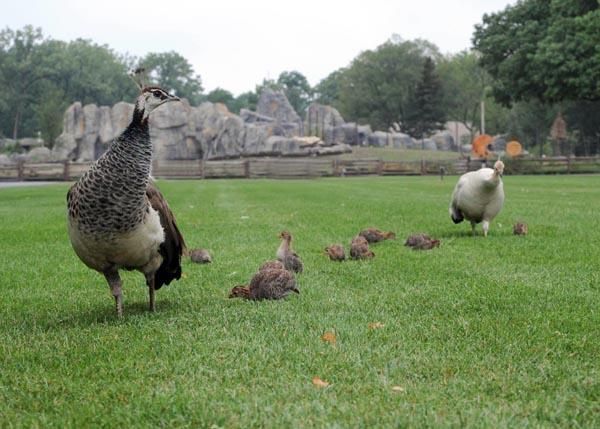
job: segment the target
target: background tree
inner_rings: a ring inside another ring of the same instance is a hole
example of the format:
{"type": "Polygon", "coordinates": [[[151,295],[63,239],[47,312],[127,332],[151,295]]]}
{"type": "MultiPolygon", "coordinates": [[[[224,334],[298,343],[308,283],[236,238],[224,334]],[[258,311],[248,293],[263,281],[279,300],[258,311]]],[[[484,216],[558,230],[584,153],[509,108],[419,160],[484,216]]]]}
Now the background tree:
{"type": "Polygon", "coordinates": [[[23,116],[27,114],[26,106],[35,98],[35,84],[43,79],[51,76],[51,71],[35,66],[42,60],[39,47],[43,40],[43,36],[40,28],[35,28],[27,26],[20,30],[14,31],[10,29],[6,29],[0,32],[0,84],[2,88],[0,99],[0,104],[3,134],[9,135],[16,140],[20,135],[20,130],[23,120],[23,116]]]}
{"type": "Polygon", "coordinates": [[[465,51],[446,57],[442,60],[437,68],[443,87],[443,103],[448,119],[461,122],[467,127],[472,134],[480,128],[480,118],[481,102],[484,98],[487,86],[491,85],[491,78],[479,64],[477,56],[474,52],[465,51]]]}
{"type": "Polygon", "coordinates": [[[297,71],[284,71],[279,76],[276,83],[282,88],[288,100],[296,112],[302,117],[312,98],[312,89],[305,76],[297,71]]]}
{"type": "Polygon", "coordinates": [[[185,58],[176,52],[171,51],[163,53],[149,53],[138,62],[140,66],[145,68],[151,82],[168,90],[171,91],[181,98],[185,98],[189,101],[191,105],[198,105],[202,100],[202,90],[201,79],[199,75],[195,74],[192,66],[185,58]]]}
{"type": "Polygon", "coordinates": [[[567,2],[560,0],[523,0],[497,13],[483,16],[483,22],[476,27],[473,39],[474,48],[481,53],[481,63],[494,79],[494,94],[499,101],[509,105],[513,101],[536,99],[548,102],[567,100],[600,100],[600,57],[598,51],[600,28],[600,6],[597,0],[575,0],[567,2]]]}
{"type": "Polygon", "coordinates": [[[340,88],[344,73],[346,69],[342,68],[331,73],[317,84],[314,89],[314,93],[315,101],[325,105],[332,105],[339,104],[339,100],[340,88]]]}
{"type": "Polygon", "coordinates": [[[233,111],[234,106],[235,98],[232,93],[224,89],[217,87],[206,95],[206,100],[213,103],[221,103],[225,104],[230,111],[233,111]]]}
{"type": "Polygon", "coordinates": [[[574,153],[579,154],[594,154],[600,151],[600,89],[600,56],[598,52],[600,28],[600,3],[596,0],[575,0],[567,2],[559,0],[523,0],[497,13],[483,16],[483,23],[476,26],[473,41],[474,46],[481,54],[481,65],[493,78],[492,88],[495,99],[507,106],[515,104],[509,115],[511,133],[520,130],[523,134],[517,137],[527,140],[525,146],[534,142],[543,153],[549,130],[557,111],[563,109],[573,139],[574,153]],[[529,116],[535,125],[534,130],[524,121],[529,116]]]}
{"type": "Polygon", "coordinates": [[[256,92],[248,91],[237,96],[234,101],[233,106],[230,110],[235,113],[239,114],[242,109],[246,109],[255,111],[258,101],[259,96],[256,92]]]}
{"type": "Polygon", "coordinates": [[[418,40],[396,42],[388,41],[374,50],[365,51],[355,58],[347,69],[340,73],[338,98],[334,105],[346,120],[362,123],[368,123],[375,129],[386,129],[394,122],[405,120],[410,108],[409,104],[417,83],[420,79],[422,67],[426,56],[440,57],[437,47],[426,41],[418,40]]]}
{"type": "Polygon", "coordinates": [[[405,116],[402,126],[407,133],[415,137],[423,137],[435,130],[441,129],[445,120],[445,114],[442,104],[442,88],[441,83],[435,71],[435,64],[431,58],[427,57],[424,62],[421,78],[416,87],[416,89],[412,95],[410,102],[411,109],[405,116]]]}

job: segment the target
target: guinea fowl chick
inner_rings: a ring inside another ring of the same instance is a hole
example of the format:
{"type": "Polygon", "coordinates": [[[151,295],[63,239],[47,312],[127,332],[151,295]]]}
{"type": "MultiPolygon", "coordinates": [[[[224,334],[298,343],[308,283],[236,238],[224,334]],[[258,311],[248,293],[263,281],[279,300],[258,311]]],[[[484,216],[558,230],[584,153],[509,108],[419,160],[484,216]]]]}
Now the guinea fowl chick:
{"type": "Polygon", "coordinates": [[[396,237],[395,233],[390,231],[389,232],[385,232],[376,228],[367,228],[361,231],[359,235],[364,237],[369,243],[375,243],[389,239],[395,239],[396,237]]]}
{"type": "Polygon", "coordinates": [[[351,246],[350,254],[353,259],[369,259],[375,256],[373,252],[369,250],[369,246],[368,242],[366,238],[360,235],[358,235],[352,239],[351,246]]]}
{"type": "Polygon", "coordinates": [[[441,240],[433,239],[425,233],[419,233],[409,236],[405,242],[405,246],[411,247],[414,250],[429,250],[435,247],[439,247],[441,240]]]}
{"type": "Polygon", "coordinates": [[[261,271],[277,269],[285,269],[284,265],[281,261],[277,260],[270,260],[265,262],[260,266],[258,270],[259,272],[261,271]]]}
{"type": "Polygon", "coordinates": [[[292,292],[299,293],[294,275],[286,269],[268,269],[257,272],[251,279],[250,284],[246,286],[242,285],[235,286],[229,294],[229,298],[239,297],[251,300],[260,300],[267,299],[274,300],[284,298],[292,292]]]}
{"type": "Polygon", "coordinates": [[[528,231],[528,225],[525,223],[518,222],[514,224],[513,229],[513,234],[516,235],[527,235],[528,231]]]}
{"type": "Polygon", "coordinates": [[[282,241],[276,253],[277,259],[282,262],[287,270],[292,271],[296,273],[302,273],[303,269],[303,264],[298,254],[295,253],[292,249],[291,242],[292,244],[292,235],[287,231],[282,231],[279,236],[282,240],[282,241]]]}
{"type": "Polygon", "coordinates": [[[344,261],[346,258],[345,251],[342,245],[340,244],[334,244],[325,248],[325,252],[329,257],[332,261],[344,261]]]}

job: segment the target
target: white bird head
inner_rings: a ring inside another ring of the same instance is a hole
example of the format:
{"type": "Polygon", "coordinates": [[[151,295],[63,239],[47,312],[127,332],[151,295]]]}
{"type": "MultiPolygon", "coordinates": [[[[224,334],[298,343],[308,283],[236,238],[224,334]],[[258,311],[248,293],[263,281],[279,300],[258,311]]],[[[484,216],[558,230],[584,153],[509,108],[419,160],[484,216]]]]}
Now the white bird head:
{"type": "Polygon", "coordinates": [[[502,161],[498,160],[494,165],[494,169],[497,175],[502,176],[503,174],[504,168],[504,164],[502,161]]]}

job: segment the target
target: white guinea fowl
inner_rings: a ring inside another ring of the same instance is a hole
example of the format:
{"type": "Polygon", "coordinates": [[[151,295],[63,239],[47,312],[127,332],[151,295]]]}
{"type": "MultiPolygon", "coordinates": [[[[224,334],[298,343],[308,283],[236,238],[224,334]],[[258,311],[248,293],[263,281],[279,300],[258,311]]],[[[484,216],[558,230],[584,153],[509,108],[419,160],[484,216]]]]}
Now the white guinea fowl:
{"type": "Polygon", "coordinates": [[[504,165],[502,161],[498,161],[494,164],[494,168],[482,168],[476,171],[469,172],[462,175],[455,187],[449,209],[450,216],[455,223],[459,223],[466,219],[471,222],[472,230],[474,234],[476,224],[482,223],[484,236],[487,236],[490,223],[501,210],[504,202],[504,194],[502,176],[504,169],[504,165]]]}

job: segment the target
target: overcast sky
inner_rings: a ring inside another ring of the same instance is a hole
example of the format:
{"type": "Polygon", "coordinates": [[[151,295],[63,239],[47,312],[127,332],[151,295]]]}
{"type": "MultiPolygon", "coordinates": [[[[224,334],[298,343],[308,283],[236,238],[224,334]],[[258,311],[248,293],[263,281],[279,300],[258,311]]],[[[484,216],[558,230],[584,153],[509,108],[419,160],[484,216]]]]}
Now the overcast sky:
{"type": "Polygon", "coordinates": [[[455,53],[470,47],[474,24],[481,22],[482,14],[500,11],[517,0],[347,0],[343,1],[309,0],[286,1],[282,0],[214,0],[210,1],[150,0],[2,0],[0,11],[0,28],[18,29],[28,24],[41,27],[45,36],[67,41],[82,37],[107,45],[116,52],[142,56],[149,52],[176,51],[186,58],[200,75],[206,92],[220,86],[236,94],[252,90],[265,78],[276,79],[281,72],[296,70],[306,76],[312,86],[330,73],[347,65],[362,51],[375,48],[396,33],[406,40],[421,38],[434,43],[445,53],[455,53]]]}

